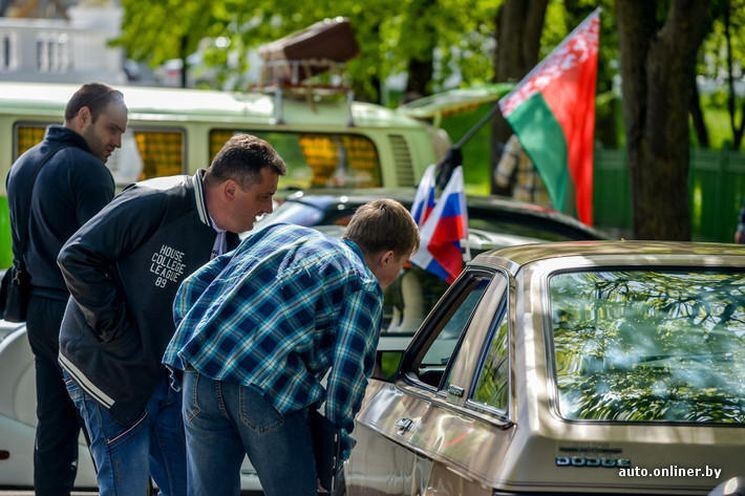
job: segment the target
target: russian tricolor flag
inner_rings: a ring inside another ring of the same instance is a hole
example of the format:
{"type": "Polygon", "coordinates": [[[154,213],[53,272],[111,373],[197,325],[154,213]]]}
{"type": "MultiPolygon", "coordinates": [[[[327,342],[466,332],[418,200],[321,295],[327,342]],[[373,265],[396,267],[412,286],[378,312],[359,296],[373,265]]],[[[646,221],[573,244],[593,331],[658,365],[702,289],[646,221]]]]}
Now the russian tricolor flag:
{"type": "Polygon", "coordinates": [[[468,223],[462,169],[459,165],[455,170],[431,213],[420,227],[421,244],[419,249],[413,256],[411,261],[424,269],[433,273],[449,284],[455,280],[462,270],[464,261],[461,242],[467,239],[468,223]]]}
{"type": "Polygon", "coordinates": [[[411,209],[412,216],[417,225],[421,228],[431,213],[435,205],[435,165],[433,164],[426,169],[418,186],[414,200],[411,209]]]}

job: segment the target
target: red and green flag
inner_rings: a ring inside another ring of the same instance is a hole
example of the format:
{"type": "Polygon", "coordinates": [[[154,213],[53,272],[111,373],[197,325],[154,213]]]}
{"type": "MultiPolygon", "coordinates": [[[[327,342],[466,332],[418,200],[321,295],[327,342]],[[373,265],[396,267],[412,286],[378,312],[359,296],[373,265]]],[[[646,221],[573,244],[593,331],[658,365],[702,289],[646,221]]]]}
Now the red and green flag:
{"type": "Polygon", "coordinates": [[[593,218],[592,206],[593,198],[593,142],[595,115],[595,95],[598,54],[599,8],[589,16],[571,33],[507,95],[498,102],[502,113],[518,137],[523,148],[533,161],[547,188],[555,209],[564,210],[570,197],[567,193],[570,186],[574,191],[577,218],[591,226],[593,218]]]}

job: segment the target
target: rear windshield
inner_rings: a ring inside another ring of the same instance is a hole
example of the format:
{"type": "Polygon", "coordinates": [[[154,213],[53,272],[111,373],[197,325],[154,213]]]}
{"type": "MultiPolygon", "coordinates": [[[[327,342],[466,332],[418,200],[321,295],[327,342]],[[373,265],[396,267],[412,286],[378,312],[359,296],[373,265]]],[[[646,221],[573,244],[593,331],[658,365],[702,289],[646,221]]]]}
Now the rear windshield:
{"type": "Polygon", "coordinates": [[[577,272],[556,275],[550,278],[553,359],[561,415],[567,419],[635,422],[679,422],[745,424],[745,273],[711,269],[670,271],[640,270],[577,272]]]}

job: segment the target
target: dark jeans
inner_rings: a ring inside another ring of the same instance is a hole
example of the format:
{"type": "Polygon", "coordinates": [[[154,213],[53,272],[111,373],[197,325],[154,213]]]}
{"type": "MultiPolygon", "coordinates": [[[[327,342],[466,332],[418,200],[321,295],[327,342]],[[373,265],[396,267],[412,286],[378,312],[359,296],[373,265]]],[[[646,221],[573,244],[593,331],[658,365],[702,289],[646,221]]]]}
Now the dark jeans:
{"type": "Polygon", "coordinates": [[[77,471],[78,449],[78,441],[81,425],[77,410],[69,397],[63,379],[61,369],[57,361],[59,329],[66,305],[66,301],[56,300],[32,295],[29,303],[27,325],[27,334],[35,360],[37,412],[37,423],[34,453],[34,483],[36,495],[41,496],[69,495],[73,487],[77,471]]]}
{"type": "Polygon", "coordinates": [[[183,412],[187,446],[188,491],[190,496],[236,495],[240,493],[240,467],[246,453],[260,480],[265,496],[316,496],[316,474],[307,409],[290,413],[283,416],[253,388],[213,380],[188,369],[184,374],[183,387],[183,412]]]}

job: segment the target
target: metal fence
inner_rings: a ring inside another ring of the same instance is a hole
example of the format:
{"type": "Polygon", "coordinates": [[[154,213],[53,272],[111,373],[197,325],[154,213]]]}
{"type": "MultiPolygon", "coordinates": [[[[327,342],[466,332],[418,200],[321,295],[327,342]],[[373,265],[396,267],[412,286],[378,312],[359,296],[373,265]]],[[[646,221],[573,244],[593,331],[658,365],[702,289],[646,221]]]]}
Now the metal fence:
{"type": "MultiPolygon", "coordinates": [[[[691,208],[691,226],[693,239],[699,241],[709,241],[732,242],[741,203],[745,198],[745,153],[726,150],[713,150],[691,149],[691,166],[689,170],[689,197],[691,208]]],[[[625,150],[596,148],[595,155],[594,205],[596,226],[614,235],[632,237],[632,226],[631,198],[628,169],[625,150]]]]}

